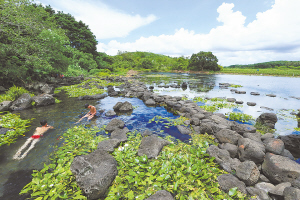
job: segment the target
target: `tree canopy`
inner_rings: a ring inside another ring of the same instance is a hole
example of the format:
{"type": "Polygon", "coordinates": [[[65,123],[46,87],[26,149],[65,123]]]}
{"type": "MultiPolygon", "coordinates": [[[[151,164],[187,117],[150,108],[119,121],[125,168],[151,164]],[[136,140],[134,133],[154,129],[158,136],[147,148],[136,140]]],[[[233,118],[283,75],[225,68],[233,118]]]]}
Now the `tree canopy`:
{"type": "Polygon", "coordinates": [[[213,52],[208,52],[200,51],[200,52],[196,54],[192,54],[192,55],[189,61],[188,69],[194,70],[197,71],[209,70],[216,71],[220,70],[220,69],[217,64],[218,60],[216,56],[211,53],[213,52]]]}

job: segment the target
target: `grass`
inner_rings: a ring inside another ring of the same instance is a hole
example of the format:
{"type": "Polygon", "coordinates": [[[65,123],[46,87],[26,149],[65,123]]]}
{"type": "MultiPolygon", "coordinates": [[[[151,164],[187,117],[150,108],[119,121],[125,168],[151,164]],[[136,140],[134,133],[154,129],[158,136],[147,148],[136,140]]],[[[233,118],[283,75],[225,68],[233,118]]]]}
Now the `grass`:
{"type": "Polygon", "coordinates": [[[251,69],[233,68],[225,68],[221,71],[216,73],[234,74],[239,74],[262,75],[281,76],[295,76],[299,77],[300,75],[300,70],[296,69],[282,68],[273,68],[259,69],[259,71],[256,70],[258,69],[251,69]]]}
{"type": "Polygon", "coordinates": [[[27,93],[31,95],[29,96],[33,96],[35,95],[29,92],[29,91],[22,87],[12,86],[14,87],[9,88],[9,90],[5,92],[5,94],[0,95],[0,103],[4,101],[13,101],[19,98],[22,94],[27,93]]]}

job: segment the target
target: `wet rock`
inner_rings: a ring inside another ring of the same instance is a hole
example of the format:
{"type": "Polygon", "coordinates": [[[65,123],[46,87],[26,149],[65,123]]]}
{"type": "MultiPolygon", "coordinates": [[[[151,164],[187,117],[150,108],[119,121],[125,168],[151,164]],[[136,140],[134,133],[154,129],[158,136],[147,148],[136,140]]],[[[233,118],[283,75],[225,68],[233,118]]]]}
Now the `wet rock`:
{"type": "Polygon", "coordinates": [[[247,105],[250,106],[255,106],[257,104],[254,102],[247,102],[247,105]]]}
{"type": "Polygon", "coordinates": [[[260,174],[260,173],[256,165],[253,161],[244,161],[246,162],[242,162],[237,168],[236,172],[236,176],[241,180],[248,186],[254,185],[259,180],[260,174]]]}
{"type": "Polygon", "coordinates": [[[149,136],[153,134],[149,129],[146,129],[141,135],[144,137],[149,136]]]}
{"type": "Polygon", "coordinates": [[[239,104],[243,104],[245,102],[241,101],[237,101],[234,103],[239,104]]]}
{"type": "Polygon", "coordinates": [[[261,114],[257,119],[256,122],[260,123],[273,129],[274,129],[275,125],[275,124],[278,120],[276,114],[272,113],[265,113],[261,114]]]}
{"type": "Polygon", "coordinates": [[[0,127],[0,135],[4,135],[9,131],[13,131],[13,129],[6,128],[0,127]]]}
{"type": "Polygon", "coordinates": [[[263,140],[270,138],[274,138],[274,134],[270,133],[267,133],[261,136],[262,141],[263,140]]]}
{"type": "Polygon", "coordinates": [[[286,149],[285,148],[281,155],[285,157],[287,157],[291,159],[292,160],[296,159],[294,157],[291,153],[289,153],[291,152],[286,149]]]}
{"type": "Polygon", "coordinates": [[[159,138],[155,135],[151,135],[147,137],[145,137],[143,138],[139,147],[138,154],[138,156],[147,155],[148,158],[153,158],[157,157],[164,146],[169,144],[171,143],[166,140],[159,138]]]}
{"type": "Polygon", "coordinates": [[[261,139],[261,134],[257,132],[253,133],[247,132],[243,134],[244,139],[245,138],[248,138],[258,142],[262,142],[261,139]]]}
{"type": "Polygon", "coordinates": [[[194,117],[192,117],[190,121],[191,126],[192,125],[199,126],[200,124],[200,120],[198,118],[194,117]]]}
{"type": "Polygon", "coordinates": [[[284,157],[280,155],[276,155],[271,153],[267,153],[265,157],[264,161],[262,165],[262,170],[265,176],[273,183],[289,182],[293,182],[294,180],[300,176],[300,165],[294,161],[286,157],[284,157]]]}
{"type": "Polygon", "coordinates": [[[172,194],[164,190],[159,190],[161,191],[157,191],[154,195],[152,195],[148,198],[145,200],[174,200],[173,196],[171,195],[172,194]]]}
{"type": "Polygon", "coordinates": [[[8,111],[13,102],[11,101],[4,101],[0,103],[0,112],[4,111],[8,111]]]}
{"type": "Polygon", "coordinates": [[[210,134],[210,135],[214,133],[213,128],[215,125],[214,123],[210,122],[201,122],[201,125],[199,127],[199,132],[202,134],[206,134],[204,133],[210,134]]]}
{"type": "Polygon", "coordinates": [[[145,103],[145,105],[150,106],[155,106],[156,103],[155,102],[153,99],[148,99],[145,103]]]}
{"type": "Polygon", "coordinates": [[[89,199],[94,199],[105,198],[108,190],[118,173],[117,168],[117,162],[110,154],[105,151],[97,149],[93,152],[87,155],[83,155],[75,157],[70,167],[70,169],[75,176],[76,177],[76,181],[79,186],[85,194],[89,199]]]}
{"type": "Polygon", "coordinates": [[[231,159],[232,158],[235,158],[237,155],[238,147],[235,145],[228,143],[221,143],[223,144],[219,144],[219,148],[227,150],[230,154],[231,159]]]}
{"type": "Polygon", "coordinates": [[[298,188],[290,187],[286,187],[283,192],[284,199],[287,200],[293,200],[300,199],[300,190],[298,188]]]}
{"type": "Polygon", "coordinates": [[[40,89],[40,91],[44,94],[53,94],[55,89],[54,87],[47,85],[49,84],[44,84],[40,89]]]}
{"type": "Polygon", "coordinates": [[[191,129],[185,126],[179,125],[176,126],[181,134],[183,134],[188,135],[192,133],[191,129]]]}
{"type": "Polygon", "coordinates": [[[130,132],[128,128],[126,127],[123,129],[118,129],[114,130],[111,134],[111,138],[110,136],[111,139],[116,139],[120,141],[121,142],[126,142],[128,140],[127,137],[127,133],[130,132]]]}
{"type": "Polygon", "coordinates": [[[262,106],[259,108],[265,109],[270,111],[274,111],[274,109],[262,106]]]}
{"type": "Polygon", "coordinates": [[[243,137],[236,132],[228,129],[221,129],[221,130],[215,133],[214,134],[218,140],[222,143],[230,143],[235,145],[239,142],[237,141],[243,137]]]}
{"type": "Polygon", "coordinates": [[[31,105],[32,100],[31,96],[27,93],[25,93],[21,95],[17,100],[13,102],[10,108],[10,109],[14,111],[27,109],[31,107],[32,107],[32,103],[31,105]]]}
{"type": "Polygon", "coordinates": [[[269,183],[270,182],[269,179],[262,174],[260,174],[260,177],[258,182],[265,182],[269,183]]]}
{"type": "Polygon", "coordinates": [[[272,97],[276,97],[276,95],[274,94],[266,94],[266,96],[272,97]]]}
{"type": "Polygon", "coordinates": [[[275,195],[276,196],[283,196],[283,192],[286,187],[291,187],[291,183],[289,182],[283,182],[285,183],[281,183],[277,185],[271,190],[270,189],[269,194],[275,195]]]}
{"type": "Polygon", "coordinates": [[[265,182],[259,182],[261,183],[257,183],[255,186],[255,188],[265,191],[267,193],[275,188],[275,186],[273,184],[265,182]]]}
{"type": "Polygon", "coordinates": [[[125,125],[125,123],[121,120],[114,118],[116,119],[112,119],[108,124],[105,129],[105,131],[109,132],[110,133],[117,129],[123,129],[125,125]]]}
{"type": "Polygon", "coordinates": [[[252,187],[247,187],[246,189],[250,196],[258,196],[257,200],[272,200],[264,190],[262,190],[252,187]]]}
{"type": "Polygon", "coordinates": [[[256,92],[250,92],[250,96],[251,95],[257,96],[261,94],[257,92],[256,92]]]}
{"type": "Polygon", "coordinates": [[[201,120],[205,118],[205,115],[200,113],[198,113],[193,115],[192,114],[192,118],[199,118],[197,119],[201,120]]]}
{"type": "Polygon", "coordinates": [[[268,152],[280,155],[281,154],[283,153],[285,146],[284,148],[284,144],[282,140],[273,138],[267,138],[269,139],[265,139],[263,142],[265,146],[267,152],[268,152]]]}
{"type": "Polygon", "coordinates": [[[246,187],[245,183],[241,181],[237,178],[234,176],[230,174],[225,174],[218,176],[217,179],[221,189],[227,193],[228,193],[231,188],[237,187],[239,191],[245,194],[247,193],[246,191],[246,187]]]}
{"type": "Polygon", "coordinates": [[[277,137],[282,140],[284,143],[286,149],[289,150],[292,155],[296,158],[300,158],[300,135],[290,134],[292,135],[282,136],[277,137]]]}
{"type": "Polygon", "coordinates": [[[227,101],[230,102],[236,102],[236,99],[234,98],[227,98],[227,101]]]}
{"type": "Polygon", "coordinates": [[[236,94],[246,94],[246,91],[235,91],[236,94]]]}
{"type": "Polygon", "coordinates": [[[102,99],[108,96],[106,95],[108,94],[97,94],[95,95],[87,95],[78,97],[78,100],[93,100],[102,99]]]}
{"type": "Polygon", "coordinates": [[[256,141],[252,140],[248,138],[240,138],[238,142],[238,155],[240,160],[242,161],[251,160],[255,162],[256,163],[262,163],[264,159],[265,153],[265,148],[263,144],[256,141]]]}
{"type": "Polygon", "coordinates": [[[110,117],[117,115],[115,114],[117,113],[112,110],[110,110],[106,112],[105,115],[105,116],[110,117]]]}
{"type": "Polygon", "coordinates": [[[231,168],[231,163],[230,161],[232,160],[228,151],[224,149],[221,149],[214,145],[211,145],[206,151],[209,156],[211,157],[215,157],[215,161],[226,171],[230,173],[231,173],[232,167],[231,168]]]}
{"type": "Polygon", "coordinates": [[[115,139],[107,139],[109,140],[105,140],[98,143],[97,149],[106,151],[110,153],[114,152],[114,148],[118,147],[121,142],[119,141],[121,140],[115,139]]]}
{"type": "Polygon", "coordinates": [[[32,99],[35,103],[35,106],[45,106],[53,104],[55,104],[55,99],[52,95],[46,94],[41,95],[32,97],[32,99]]]}
{"type": "Polygon", "coordinates": [[[114,111],[119,112],[129,112],[133,110],[133,107],[131,103],[127,101],[123,102],[119,102],[113,107],[114,111]]]}
{"type": "Polygon", "coordinates": [[[231,130],[235,131],[240,134],[242,135],[246,132],[254,133],[256,132],[256,128],[254,126],[246,124],[240,124],[237,122],[233,121],[231,127],[230,126],[231,130]]]}

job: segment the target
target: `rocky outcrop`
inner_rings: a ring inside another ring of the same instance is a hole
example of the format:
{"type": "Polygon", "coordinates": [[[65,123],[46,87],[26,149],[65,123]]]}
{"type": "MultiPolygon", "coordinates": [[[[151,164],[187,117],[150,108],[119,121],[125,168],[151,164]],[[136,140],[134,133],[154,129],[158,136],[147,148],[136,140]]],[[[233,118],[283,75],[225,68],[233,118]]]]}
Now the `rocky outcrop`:
{"type": "Polygon", "coordinates": [[[108,96],[106,95],[108,94],[97,94],[95,95],[87,95],[78,97],[78,100],[93,100],[102,99],[108,96]]]}
{"type": "Polygon", "coordinates": [[[105,130],[106,131],[110,133],[114,131],[115,130],[119,129],[123,129],[125,125],[125,123],[121,120],[114,118],[116,119],[111,120],[106,127],[105,130]]]}
{"type": "Polygon", "coordinates": [[[133,107],[131,103],[127,101],[123,102],[118,102],[113,108],[115,112],[129,112],[133,110],[133,107]]]}
{"type": "Polygon", "coordinates": [[[4,101],[0,103],[0,112],[4,111],[8,111],[13,102],[11,101],[4,101]]]}
{"type": "Polygon", "coordinates": [[[153,158],[157,157],[160,152],[164,146],[170,144],[168,141],[160,138],[155,135],[151,135],[147,137],[145,137],[143,138],[139,147],[138,154],[138,156],[147,155],[148,158],[153,158]]]}
{"type": "Polygon", "coordinates": [[[40,95],[32,97],[32,99],[35,103],[35,106],[45,106],[53,104],[55,104],[55,99],[52,95],[46,94],[42,94],[44,95],[40,95]]]}
{"type": "Polygon", "coordinates": [[[220,188],[227,193],[228,193],[231,188],[237,187],[239,191],[245,194],[247,194],[246,187],[245,183],[241,181],[237,178],[231,174],[225,174],[217,177],[217,179],[220,185],[220,188]]]}
{"type": "Polygon", "coordinates": [[[10,108],[10,109],[14,111],[18,110],[22,110],[27,109],[31,107],[32,107],[32,100],[31,96],[27,93],[25,93],[21,95],[17,100],[13,102],[10,108]]]}
{"type": "Polygon", "coordinates": [[[171,195],[172,194],[164,190],[159,190],[161,191],[157,191],[154,195],[152,195],[148,198],[145,200],[174,200],[173,196],[171,195]]]}
{"type": "Polygon", "coordinates": [[[296,158],[300,158],[300,135],[288,135],[286,136],[279,136],[279,140],[280,138],[283,142],[286,149],[289,150],[292,155],[296,158]]]}
{"type": "Polygon", "coordinates": [[[106,151],[97,149],[93,152],[87,155],[83,155],[75,157],[70,167],[70,169],[75,176],[76,177],[76,181],[79,186],[85,194],[89,199],[94,199],[105,198],[106,192],[109,187],[114,180],[118,173],[117,168],[117,161],[108,153],[106,151]]]}
{"type": "Polygon", "coordinates": [[[286,157],[280,155],[276,155],[271,153],[267,153],[263,163],[262,166],[262,170],[264,174],[271,182],[275,183],[288,182],[292,182],[297,179],[300,175],[300,165],[294,161],[286,157]]]}
{"type": "Polygon", "coordinates": [[[276,114],[272,113],[265,113],[261,114],[257,119],[256,122],[261,123],[263,125],[270,127],[272,129],[274,129],[275,125],[275,124],[278,120],[276,114]]]}

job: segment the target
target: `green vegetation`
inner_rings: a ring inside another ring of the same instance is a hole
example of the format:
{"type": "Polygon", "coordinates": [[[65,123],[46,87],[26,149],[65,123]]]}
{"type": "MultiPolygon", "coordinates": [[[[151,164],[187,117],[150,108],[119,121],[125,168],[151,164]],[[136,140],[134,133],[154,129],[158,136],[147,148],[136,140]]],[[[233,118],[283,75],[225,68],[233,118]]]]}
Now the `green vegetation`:
{"type": "Polygon", "coordinates": [[[212,52],[206,52],[200,51],[199,53],[195,54],[192,55],[189,61],[189,65],[188,68],[195,71],[201,71],[205,70],[212,71],[219,71],[220,69],[217,64],[218,60],[217,57],[212,54],[212,52]]]}
{"type": "Polygon", "coordinates": [[[283,76],[300,76],[300,67],[299,67],[296,69],[294,69],[286,67],[271,68],[259,69],[239,68],[230,68],[224,67],[224,68],[221,72],[221,73],[238,74],[242,74],[263,75],[283,76]]]}
{"type": "Polygon", "coordinates": [[[232,84],[228,87],[239,88],[244,86],[232,84]]]}
{"type": "Polygon", "coordinates": [[[249,122],[250,120],[254,120],[254,118],[250,115],[242,113],[236,112],[229,112],[231,113],[227,113],[224,115],[230,119],[230,120],[242,122],[244,123],[245,122],[249,122]]]}
{"type": "Polygon", "coordinates": [[[105,92],[105,90],[103,89],[98,89],[96,85],[95,84],[105,87],[109,85],[118,86],[124,83],[119,82],[108,82],[99,78],[94,78],[87,80],[79,84],[68,86],[63,86],[55,89],[54,93],[58,93],[62,90],[66,91],[70,98],[71,97],[77,97],[81,96],[90,95],[101,94],[105,92]]]}
{"type": "Polygon", "coordinates": [[[222,98],[217,98],[205,99],[201,97],[196,97],[192,100],[197,103],[197,102],[201,102],[207,104],[199,107],[209,112],[215,112],[221,109],[226,108],[236,108],[241,106],[231,102],[227,102],[227,100],[222,98]]]}
{"type": "Polygon", "coordinates": [[[244,65],[232,65],[226,68],[243,68],[256,69],[273,68],[279,68],[283,67],[283,68],[287,67],[285,68],[295,69],[299,69],[300,65],[300,61],[273,61],[269,62],[259,63],[254,64],[244,65]],[[282,66],[281,67],[277,67],[280,66],[282,66]]]}
{"type": "Polygon", "coordinates": [[[254,126],[257,130],[259,132],[263,135],[267,133],[274,133],[275,131],[275,129],[271,129],[271,128],[260,123],[256,123],[254,126]]]}
{"type": "Polygon", "coordinates": [[[31,95],[32,96],[34,96],[34,94],[32,94],[28,91],[25,89],[21,87],[14,86],[10,88],[9,89],[9,90],[5,92],[5,94],[0,95],[0,102],[7,101],[13,101],[19,98],[22,94],[27,93],[31,95]]]}
{"type": "Polygon", "coordinates": [[[21,119],[19,115],[10,113],[3,114],[5,113],[1,112],[0,113],[0,126],[4,127],[2,128],[8,128],[13,130],[6,132],[6,134],[1,134],[0,139],[0,146],[7,144],[8,145],[15,142],[18,137],[22,135],[26,132],[26,128],[30,126],[28,125],[31,121],[30,119],[24,120],[21,119]]]}
{"type": "Polygon", "coordinates": [[[88,154],[96,149],[99,142],[107,138],[100,136],[96,136],[96,134],[99,130],[98,128],[92,129],[86,129],[82,126],[76,127],[67,130],[62,136],[61,139],[64,139],[64,144],[55,151],[51,156],[49,164],[44,164],[44,168],[40,171],[36,170],[33,170],[32,181],[23,188],[20,193],[21,194],[29,193],[33,199],[46,199],[86,199],[82,192],[76,183],[75,177],[70,170],[70,166],[75,156],[88,154]]]}
{"type": "MultiPolygon", "coordinates": [[[[232,191],[227,194],[220,190],[216,177],[227,172],[219,169],[218,165],[213,162],[214,159],[209,157],[205,152],[209,144],[214,144],[213,139],[207,135],[192,135],[192,141],[188,144],[168,138],[171,144],[164,147],[158,158],[148,160],[147,156],[137,156],[138,148],[142,138],[141,134],[129,133],[127,142],[114,151],[113,155],[118,163],[118,174],[109,190],[106,200],[126,197],[126,199],[144,199],[158,191],[164,189],[174,194],[176,199],[208,199],[211,197],[218,199],[233,199],[229,196],[239,196],[242,200],[244,197],[241,193],[232,191]]],[[[70,166],[75,156],[86,154],[96,149],[99,142],[106,139],[104,136],[95,136],[99,129],[86,129],[82,126],[76,126],[63,134],[64,144],[51,155],[51,164],[44,164],[44,168],[39,171],[34,169],[32,181],[24,187],[20,194],[30,193],[31,198],[40,199],[86,199],[76,183],[74,175],[70,172],[70,166]]]]}

